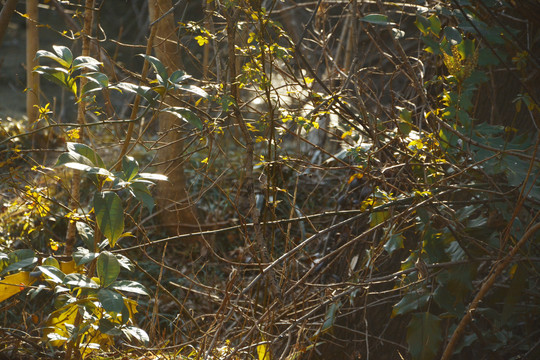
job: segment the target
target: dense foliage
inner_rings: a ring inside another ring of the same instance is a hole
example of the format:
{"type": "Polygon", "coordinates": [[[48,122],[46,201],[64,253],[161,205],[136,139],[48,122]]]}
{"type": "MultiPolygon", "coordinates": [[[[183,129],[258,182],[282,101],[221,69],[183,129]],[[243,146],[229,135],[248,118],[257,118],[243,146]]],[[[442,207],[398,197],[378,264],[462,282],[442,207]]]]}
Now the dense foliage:
{"type": "Polygon", "coordinates": [[[538,80],[538,21],[533,14],[539,2],[472,1],[360,2],[231,1],[198,3],[164,0],[51,2],[44,3],[39,22],[53,30],[55,44],[34,54],[39,64],[32,70],[53,85],[42,92],[35,121],[1,117],[0,300],[3,304],[0,355],[12,356],[19,347],[40,357],[88,358],[152,352],[163,356],[194,359],[432,359],[535,358],[540,356],[539,225],[540,183],[538,80]],[[68,14],[67,25],[50,20],[53,13],[68,14]]]}

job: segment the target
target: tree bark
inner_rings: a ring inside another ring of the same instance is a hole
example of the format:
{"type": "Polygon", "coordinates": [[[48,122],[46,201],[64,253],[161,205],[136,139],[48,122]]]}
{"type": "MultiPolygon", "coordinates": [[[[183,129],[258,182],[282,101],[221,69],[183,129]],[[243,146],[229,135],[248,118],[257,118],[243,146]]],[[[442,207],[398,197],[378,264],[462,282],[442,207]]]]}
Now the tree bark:
{"type": "MultiPolygon", "coordinates": [[[[159,116],[159,131],[161,139],[157,153],[158,172],[169,176],[169,181],[158,184],[157,204],[161,211],[159,217],[160,225],[164,227],[170,235],[175,235],[198,231],[198,224],[195,214],[196,209],[191,203],[186,189],[183,160],[181,156],[184,150],[180,132],[174,129],[178,126],[178,120],[174,115],[162,112],[159,116]]],[[[153,26],[157,27],[155,32],[154,47],[155,55],[167,69],[169,74],[182,67],[182,63],[178,37],[176,33],[173,12],[163,15],[173,7],[171,0],[148,0],[150,23],[159,19],[153,26]]],[[[164,99],[169,106],[181,106],[170,96],[164,99]]]]}
{"type": "Polygon", "coordinates": [[[0,13],[0,46],[1,44],[6,30],[9,24],[11,17],[15,10],[18,0],[8,0],[2,8],[1,12],[0,13]]]}
{"type": "Polygon", "coordinates": [[[33,72],[33,68],[38,65],[35,58],[36,54],[39,49],[39,35],[37,26],[38,18],[38,0],[27,0],[26,9],[28,16],[26,23],[26,48],[27,82],[26,99],[28,123],[29,126],[33,126],[36,121],[37,121],[39,112],[37,107],[39,104],[39,75],[33,72]]]}

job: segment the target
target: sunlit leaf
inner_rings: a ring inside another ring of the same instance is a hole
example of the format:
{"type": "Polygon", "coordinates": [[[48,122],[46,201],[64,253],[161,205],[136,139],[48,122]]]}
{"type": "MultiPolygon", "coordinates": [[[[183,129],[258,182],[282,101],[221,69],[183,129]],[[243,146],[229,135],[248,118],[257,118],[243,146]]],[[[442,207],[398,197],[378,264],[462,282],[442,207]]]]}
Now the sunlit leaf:
{"type": "Polygon", "coordinates": [[[171,107],[161,110],[163,111],[174,114],[176,116],[180,119],[184,121],[189,123],[194,126],[198,129],[201,130],[203,129],[203,125],[201,120],[200,119],[195,113],[190,110],[186,108],[180,107],[171,107]]]}
{"type": "Polygon", "coordinates": [[[29,272],[24,271],[9,275],[0,280],[0,303],[7,299],[14,295],[15,295],[24,290],[26,286],[30,285],[36,281],[36,278],[31,277],[29,272]]]}
{"type": "Polygon", "coordinates": [[[125,292],[129,292],[141,295],[150,296],[150,294],[146,288],[141,284],[137,282],[128,280],[122,280],[114,282],[110,287],[116,290],[125,292]]]}
{"type": "Polygon", "coordinates": [[[156,73],[156,77],[160,85],[166,87],[167,85],[168,74],[166,69],[165,67],[158,58],[149,55],[141,54],[139,55],[143,57],[151,64],[153,68],[156,73]]]}
{"type": "Polygon", "coordinates": [[[99,192],[95,194],[93,203],[96,216],[96,220],[100,230],[109,241],[112,248],[118,239],[122,234],[124,230],[124,223],[122,201],[116,193],[109,191],[104,192],[99,192]]]}
{"type": "Polygon", "coordinates": [[[139,170],[139,165],[137,161],[132,157],[128,156],[124,156],[122,160],[122,168],[124,175],[124,180],[129,181],[130,181],[138,174],[139,170]]]}
{"type": "Polygon", "coordinates": [[[103,288],[98,291],[98,299],[106,311],[117,313],[121,313],[124,306],[123,296],[119,293],[109,289],[105,289],[103,288]]]}
{"type": "Polygon", "coordinates": [[[103,287],[107,287],[115,282],[120,272],[120,265],[115,255],[107,251],[103,251],[99,256],[97,262],[97,271],[100,281],[100,285],[103,287]]]}
{"type": "Polygon", "coordinates": [[[395,23],[388,21],[388,16],[380,14],[369,14],[360,19],[361,21],[377,25],[396,25],[395,23]]]}

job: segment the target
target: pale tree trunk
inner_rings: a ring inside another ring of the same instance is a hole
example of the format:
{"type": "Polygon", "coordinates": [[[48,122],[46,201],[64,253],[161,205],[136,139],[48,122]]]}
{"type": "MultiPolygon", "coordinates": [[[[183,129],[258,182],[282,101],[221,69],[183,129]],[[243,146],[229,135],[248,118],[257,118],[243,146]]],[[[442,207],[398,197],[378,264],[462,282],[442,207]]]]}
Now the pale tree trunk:
{"type": "MultiPolygon", "coordinates": [[[[160,209],[159,223],[172,235],[183,234],[199,230],[195,214],[195,207],[190,202],[186,187],[182,154],[184,149],[180,133],[175,129],[178,124],[178,118],[168,113],[161,113],[159,117],[159,131],[161,139],[159,143],[160,148],[157,153],[158,172],[168,176],[170,181],[159,183],[157,189],[157,202],[160,209]]],[[[154,42],[154,49],[156,57],[162,62],[167,69],[169,74],[181,68],[182,64],[178,37],[176,33],[176,24],[174,20],[173,12],[163,16],[173,6],[171,0],[148,0],[150,23],[160,19],[154,26],[156,27],[154,42]]],[[[171,96],[164,100],[169,106],[179,106],[171,96]]]]}
{"type": "Polygon", "coordinates": [[[37,21],[38,23],[38,0],[27,0],[26,9],[28,17],[26,23],[26,48],[27,80],[27,89],[26,96],[27,114],[29,126],[33,126],[38,117],[39,93],[39,75],[33,72],[33,68],[38,64],[35,58],[39,45],[37,21]]]}

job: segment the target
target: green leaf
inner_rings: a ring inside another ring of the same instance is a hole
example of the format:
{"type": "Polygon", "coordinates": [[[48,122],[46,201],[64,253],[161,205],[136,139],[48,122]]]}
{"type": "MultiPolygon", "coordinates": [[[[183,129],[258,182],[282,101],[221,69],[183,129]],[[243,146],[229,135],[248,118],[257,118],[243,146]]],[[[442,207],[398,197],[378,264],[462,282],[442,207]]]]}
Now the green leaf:
{"type": "Polygon", "coordinates": [[[441,23],[438,17],[434,14],[433,15],[428,18],[428,19],[430,23],[430,29],[434,34],[438,36],[440,32],[441,28],[441,23]]]}
{"type": "Polygon", "coordinates": [[[92,261],[99,256],[99,253],[92,252],[87,249],[78,246],[77,251],[74,252],[72,256],[77,266],[83,265],[92,261]]]}
{"type": "Polygon", "coordinates": [[[98,299],[102,305],[105,310],[109,312],[113,312],[117,314],[121,313],[124,306],[123,296],[119,293],[115,291],[108,289],[101,288],[98,292],[98,299]]]}
{"type": "Polygon", "coordinates": [[[156,180],[167,181],[168,179],[169,178],[165,175],[153,173],[140,173],[139,176],[144,179],[152,180],[156,180]]]}
{"type": "Polygon", "coordinates": [[[99,256],[97,262],[97,273],[100,280],[100,285],[105,288],[115,282],[120,272],[120,264],[117,259],[115,255],[107,251],[103,251],[99,256]]]}
{"type": "Polygon", "coordinates": [[[402,298],[398,303],[394,305],[391,316],[392,318],[396,316],[405,314],[412,311],[416,310],[422,307],[427,303],[431,296],[431,294],[426,292],[415,291],[411,291],[402,298]]]}
{"type": "Polygon", "coordinates": [[[177,84],[190,78],[191,78],[191,76],[180,70],[177,70],[173,72],[169,78],[169,81],[174,84],[177,84]]]}
{"type": "Polygon", "coordinates": [[[202,130],[203,126],[202,122],[198,116],[190,110],[186,108],[180,107],[171,107],[161,110],[172,114],[173,114],[182,120],[189,123],[197,128],[197,129],[202,130]]]}
{"type": "Polygon", "coordinates": [[[162,64],[160,60],[152,56],[143,54],[139,55],[143,57],[151,64],[154,69],[156,73],[156,77],[160,85],[167,87],[168,74],[166,69],[164,65],[162,64]]]}
{"type": "Polygon", "coordinates": [[[446,26],[444,30],[445,37],[449,40],[451,45],[456,45],[462,42],[462,37],[460,33],[456,28],[450,26],[446,26]]]}
{"type": "MultiPolygon", "coordinates": [[[[68,152],[74,154],[72,155],[78,154],[85,157],[90,160],[92,165],[102,168],[106,168],[105,164],[101,158],[93,149],[88,146],[84,144],[79,143],[67,142],[67,148],[68,152]]],[[[81,162],[84,163],[86,162],[81,162]]]]}
{"type": "Polygon", "coordinates": [[[71,273],[66,275],[63,281],[63,284],[82,288],[91,289],[98,289],[99,285],[93,280],[87,276],[83,274],[75,273],[71,273]]]}
{"type": "Polygon", "coordinates": [[[135,182],[129,185],[129,189],[133,196],[138,200],[139,200],[151,213],[155,205],[154,199],[151,194],[146,185],[140,182],[135,182]]]}
{"type": "Polygon", "coordinates": [[[56,55],[51,52],[44,50],[40,50],[36,52],[36,54],[35,58],[37,59],[44,58],[48,58],[56,62],[65,69],[67,70],[71,66],[71,62],[68,63],[67,61],[56,55]]]}
{"type": "Polygon", "coordinates": [[[443,340],[441,325],[441,319],[437,316],[426,312],[413,314],[410,322],[407,327],[407,342],[409,346],[409,351],[413,360],[430,360],[435,359],[443,340]]]}
{"type": "Polygon", "coordinates": [[[91,57],[87,56],[78,56],[73,62],[73,70],[84,69],[82,68],[88,69],[92,71],[99,71],[100,65],[102,65],[102,63],[91,57]]]}
{"type": "Polygon", "coordinates": [[[388,17],[386,15],[378,14],[369,14],[360,19],[361,21],[377,25],[395,25],[397,24],[388,21],[388,17]]]}
{"type": "Polygon", "coordinates": [[[95,193],[93,204],[97,223],[104,236],[109,240],[109,244],[113,247],[118,239],[122,234],[124,230],[124,223],[122,203],[118,195],[114,192],[106,191],[106,192],[95,193]]]}
{"type": "Polygon", "coordinates": [[[50,81],[72,92],[77,97],[77,87],[76,83],[74,79],[70,77],[68,70],[61,68],[55,68],[47,66],[36,66],[33,71],[41,75],[50,81]]]}
{"type": "Polygon", "coordinates": [[[108,319],[102,317],[99,321],[99,326],[98,330],[102,333],[113,336],[119,336],[123,334],[121,330],[119,328],[118,323],[113,322],[108,319]]]}
{"type": "Polygon", "coordinates": [[[132,262],[125,256],[120,254],[116,254],[117,259],[119,262],[121,267],[131,272],[134,270],[134,266],[132,262]]]}
{"type": "Polygon", "coordinates": [[[384,245],[384,249],[390,254],[399,249],[404,247],[403,242],[403,235],[400,233],[392,233],[390,237],[386,243],[384,245]]]}
{"type": "Polygon", "coordinates": [[[70,49],[64,46],[54,45],[53,44],[53,49],[56,53],[63,61],[63,62],[67,64],[66,68],[70,67],[73,61],[73,55],[70,49]]]}
{"type": "Polygon", "coordinates": [[[150,296],[150,294],[146,288],[141,284],[137,282],[128,280],[121,280],[114,282],[111,286],[111,288],[120,291],[129,292],[137,294],[146,296],[150,296]]]}
{"type": "Polygon", "coordinates": [[[122,161],[122,165],[124,176],[124,180],[129,182],[130,181],[138,174],[139,170],[139,165],[137,161],[132,157],[128,156],[124,156],[123,160],[122,161]]]}
{"type": "Polygon", "coordinates": [[[85,223],[80,221],[79,220],[76,224],[76,228],[84,243],[87,247],[88,249],[93,251],[95,246],[94,241],[94,232],[92,228],[85,223]]]}
{"type": "Polygon", "coordinates": [[[121,328],[125,336],[129,339],[133,338],[144,344],[148,344],[149,340],[147,333],[143,330],[139,328],[132,326],[126,326],[121,328]]]}
{"type": "Polygon", "coordinates": [[[109,81],[108,76],[100,72],[91,72],[80,75],[79,77],[83,77],[89,80],[85,85],[82,90],[83,94],[87,94],[93,92],[101,90],[109,86],[109,81]]]}
{"type": "Polygon", "coordinates": [[[175,89],[176,88],[179,90],[184,90],[188,92],[192,93],[201,97],[206,98],[208,97],[208,93],[199,87],[198,86],[190,85],[175,85],[175,89]]]}
{"type": "Polygon", "coordinates": [[[429,20],[425,17],[419,14],[418,13],[415,22],[416,27],[421,31],[424,36],[425,36],[429,35],[431,24],[429,20]]]}
{"type": "Polygon", "coordinates": [[[320,331],[322,333],[329,331],[334,325],[336,319],[336,315],[338,311],[342,305],[341,302],[337,302],[333,303],[329,306],[325,315],[324,321],[320,331]]]}
{"type": "Polygon", "coordinates": [[[125,82],[121,82],[116,85],[116,88],[120,89],[121,92],[123,90],[132,93],[137,94],[146,99],[149,103],[153,103],[155,101],[155,97],[153,97],[158,95],[154,93],[153,93],[151,87],[141,86],[125,82]]]}
{"type": "Polygon", "coordinates": [[[2,275],[8,272],[21,270],[21,269],[32,266],[37,263],[38,259],[37,257],[34,257],[30,258],[26,258],[20,261],[11,264],[4,269],[3,268],[2,275]]]}
{"type": "Polygon", "coordinates": [[[57,284],[62,284],[64,280],[66,275],[59,269],[56,267],[48,265],[44,265],[36,267],[45,275],[46,275],[48,281],[51,281],[57,284]]]}

